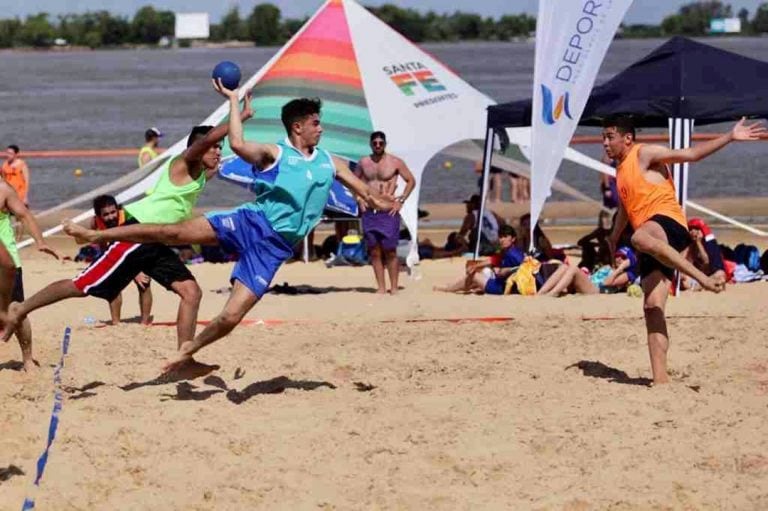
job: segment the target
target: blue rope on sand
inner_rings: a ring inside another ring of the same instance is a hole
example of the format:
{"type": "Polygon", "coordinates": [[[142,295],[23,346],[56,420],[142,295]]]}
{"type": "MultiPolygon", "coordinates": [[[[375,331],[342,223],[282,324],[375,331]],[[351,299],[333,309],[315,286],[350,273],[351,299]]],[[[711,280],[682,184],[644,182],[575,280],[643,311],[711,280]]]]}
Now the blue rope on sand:
{"type": "Polygon", "coordinates": [[[59,421],[59,415],[61,411],[63,402],[63,396],[61,382],[61,372],[63,368],[65,356],[67,355],[70,340],[71,328],[67,327],[65,330],[62,342],[62,349],[60,361],[55,369],[54,376],[54,404],[51,416],[46,447],[40,456],[37,463],[37,472],[32,491],[28,493],[23,504],[22,511],[30,510],[35,507],[35,499],[34,494],[39,488],[39,484],[44,472],[48,459],[50,448],[55,438],[59,421]]]}

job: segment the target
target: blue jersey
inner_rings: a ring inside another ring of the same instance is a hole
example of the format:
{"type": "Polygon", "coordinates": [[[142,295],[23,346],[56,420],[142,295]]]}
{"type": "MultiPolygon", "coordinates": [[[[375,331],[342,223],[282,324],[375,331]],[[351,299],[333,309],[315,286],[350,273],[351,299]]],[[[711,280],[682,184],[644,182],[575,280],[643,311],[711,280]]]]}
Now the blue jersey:
{"type": "Polygon", "coordinates": [[[274,164],[270,167],[258,173],[251,187],[256,196],[255,200],[243,206],[261,212],[274,230],[292,244],[304,238],[320,221],[335,177],[335,168],[331,155],[326,151],[316,147],[311,156],[306,156],[286,140],[277,144],[280,152],[274,164]]]}

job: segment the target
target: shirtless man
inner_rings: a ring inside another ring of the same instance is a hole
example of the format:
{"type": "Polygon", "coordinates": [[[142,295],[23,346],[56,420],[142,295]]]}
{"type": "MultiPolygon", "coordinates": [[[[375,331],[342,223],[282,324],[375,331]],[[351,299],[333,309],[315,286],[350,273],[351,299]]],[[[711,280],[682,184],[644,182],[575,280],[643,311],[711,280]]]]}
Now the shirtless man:
{"type": "Polygon", "coordinates": [[[685,253],[691,241],[684,212],[677,201],[671,174],[667,164],[697,161],[717,151],[732,141],[756,140],[767,131],[758,122],[747,126],[742,118],[731,131],[717,138],[686,149],[675,150],[662,146],[635,143],[635,132],[631,119],[624,117],[612,117],[603,122],[603,145],[608,157],[617,161],[617,182],[620,200],[617,218],[610,240],[613,253],[628,221],[635,231],[630,241],[640,254],[639,268],[644,296],[644,311],[654,384],[667,383],[669,379],[667,371],[667,354],[669,342],[664,310],[675,269],[695,279],[706,289],[718,293],[724,290],[725,283],[722,277],[708,277],[685,258],[685,253]]]}
{"type": "Polygon", "coordinates": [[[362,226],[377,285],[377,293],[382,294],[387,293],[384,269],[385,263],[389,274],[391,288],[390,293],[394,295],[398,290],[399,262],[396,252],[399,239],[400,223],[399,211],[416,185],[415,178],[403,160],[386,152],[386,136],[382,131],[375,131],[370,136],[371,155],[361,159],[358,164],[356,174],[373,191],[383,196],[392,197],[396,192],[398,175],[407,183],[401,196],[395,197],[395,207],[390,211],[381,211],[368,209],[366,201],[358,199],[360,210],[362,214],[362,226]]]}

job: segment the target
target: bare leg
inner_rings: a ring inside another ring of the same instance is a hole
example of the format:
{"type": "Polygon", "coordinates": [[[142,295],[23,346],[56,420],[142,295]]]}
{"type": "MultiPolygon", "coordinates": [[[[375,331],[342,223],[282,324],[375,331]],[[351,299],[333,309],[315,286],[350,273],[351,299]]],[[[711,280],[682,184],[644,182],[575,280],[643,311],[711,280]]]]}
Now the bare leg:
{"type": "Polygon", "coordinates": [[[446,286],[434,286],[433,289],[434,291],[454,293],[461,291],[468,291],[467,283],[468,281],[467,276],[446,286]]]}
{"type": "Polygon", "coordinates": [[[177,316],[177,330],[178,346],[180,350],[182,345],[193,341],[195,333],[198,312],[202,294],[199,286],[195,280],[186,280],[175,282],[171,285],[173,291],[179,295],[180,299],[177,316]]]}
{"type": "Polygon", "coordinates": [[[16,268],[14,263],[4,244],[0,243],[0,317],[4,322],[8,307],[11,301],[15,279],[16,268]]]}
{"type": "Polygon", "coordinates": [[[697,280],[705,289],[718,293],[724,290],[725,284],[723,277],[717,278],[709,277],[699,270],[679,252],[669,245],[665,232],[659,224],[653,221],[647,221],[632,235],[632,243],[636,249],[653,257],[663,264],[675,269],[697,280]]]}
{"type": "Polygon", "coordinates": [[[21,322],[30,312],[68,298],[83,297],[87,295],[80,291],[74,284],[72,280],[66,279],[50,284],[30,297],[22,303],[14,303],[9,309],[4,328],[1,335],[3,340],[7,341],[15,330],[18,328],[21,322]]]}
{"type": "Polygon", "coordinates": [[[142,325],[151,325],[151,311],[153,303],[153,297],[151,287],[148,285],[143,288],[137,286],[139,294],[140,321],[142,325]]]}
{"type": "Polygon", "coordinates": [[[565,264],[559,266],[555,272],[547,279],[539,290],[538,289],[537,295],[547,295],[554,288],[567,272],[568,268],[565,264]]]}
{"type": "Polygon", "coordinates": [[[501,202],[502,193],[501,186],[502,185],[501,180],[501,173],[495,173],[490,176],[492,181],[493,193],[493,202],[501,202]]]}
{"type": "Polygon", "coordinates": [[[581,272],[578,268],[574,266],[562,265],[556,272],[553,277],[563,270],[558,279],[554,284],[550,291],[546,293],[549,296],[557,297],[566,292],[573,282],[576,277],[576,274],[581,272]]]}
{"type": "Polygon", "coordinates": [[[514,203],[519,201],[518,178],[517,178],[511,174],[507,173],[507,179],[509,180],[510,198],[510,202],[514,203]]]}
{"type": "Polygon", "coordinates": [[[189,341],[180,346],[178,356],[164,365],[163,372],[168,373],[181,369],[193,362],[193,355],[202,348],[229,334],[242,319],[255,305],[259,299],[254,293],[239,281],[235,281],[231,294],[221,313],[208,324],[193,341],[189,341]]]}
{"type": "Polygon", "coordinates": [[[398,292],[398,284],[400,264],[397,255],[396,250],[388,250],[383,252],[386,262],[387,271],[389,276],[391,288],[390,293],[393,295],[398,292]]]}
{"type": "Polygon", "coordinates": [[[111,319],[111,323],[114,327],[120,323],[121,316],[122,298],[122,294],[119,294],[113,301],[109,302],[109,306],[111,319]]]}
{"type": "Polygon", "coordinates": [[[371,259],[371,264],[373,268],[377,286],[377,293],[382,294],[386,294],[386,286],[384,270],[384,264],[382,260],[382,250],[381,246],[377,244],[376,246],[370,248],[369,254],[371,259]]]}
{"type": "Polygon", "coordinates": [[[31,324],[28,318],[24,318],[19,327],[15,332],[22,354],[23,367],[26,372],[30,372],[37,368],[37,364],[32,355],[32,337],[31,324]]]}
{"type": "Polygon", "coordinates": [[[669,291],[670,283],[660,271],[656,270],[642,280],[641,284],[644,292],[644,313],[647,331],[648,346],[650,358],[654,384],[668,383],[669,379],[667,371],[667,353],[669,345],[669,339],[665,316],[665,307],[669,291]]]}
{"type": "Polygon", "coordinates": [[[581,271],[578,267],[574,267],[575,273],[571,285],[571,289],[574,293],[583,294],[597,294],[599,291],[594,285],[589,277],[581,271]]]}
{"type": "Polygon", "coordinates": [[[198,217],[176,224],[136,224],[117,227],[99,231],[83,227],[68,221],[63,224],[65,233],[75,238],[78,243],[93,243],[119,241],[125,241],[139,243],[161,243],[169,245],[201,244],[208,245],[217,245],[218,241],[215,232],[205,217],[198,217]]]}

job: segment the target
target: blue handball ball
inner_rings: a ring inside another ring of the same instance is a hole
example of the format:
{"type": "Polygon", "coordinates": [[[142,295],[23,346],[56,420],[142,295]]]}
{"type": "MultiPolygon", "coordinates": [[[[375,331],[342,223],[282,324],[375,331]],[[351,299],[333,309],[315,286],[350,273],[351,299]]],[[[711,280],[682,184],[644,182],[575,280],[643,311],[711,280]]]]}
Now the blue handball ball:
{"type": "Polygon", "coordinates": [[[238,88],[241,78],[241,72],[239,66],[233,62],[229,61],[222,61],[215,66],[212,73],[212,78],[217,79],[221,79],[222,84],[228,89],[233,90],[238,88]]]}

